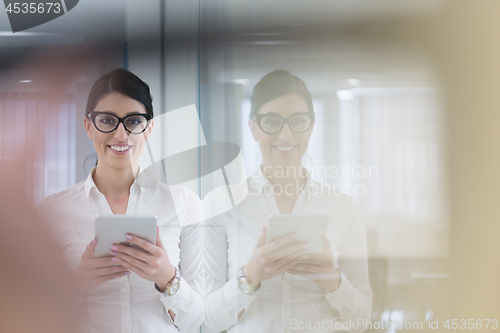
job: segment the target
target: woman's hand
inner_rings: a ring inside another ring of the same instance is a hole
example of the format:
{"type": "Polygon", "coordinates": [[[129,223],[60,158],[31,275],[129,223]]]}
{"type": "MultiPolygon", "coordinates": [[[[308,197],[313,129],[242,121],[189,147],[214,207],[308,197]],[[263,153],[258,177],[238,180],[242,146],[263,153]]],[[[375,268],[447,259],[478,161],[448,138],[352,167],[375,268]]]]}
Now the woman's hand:
{"type": "Polygon", "coordinates": [[[301,276],[310,279],[317,284],[322,287],[328,292],[333,292],[340,286],[341,278],[340,271],[334,267],[331,249],[329,241],[324,237],[324,247],[322,256],[314,255],[309,255],[294,266],[288,271],[291,274],[301,276]]]}
{"type": "Polygon", "coordinates": [[[281,237],[266,245],[266,238],[267,228],[264,227],[259,239],[256,244],[251,258],[248,263],[244,266],[243,273],[247,277],[255,287],[261,282],[280,275],[306,257],[304,253],[307,248],[307,243],[300,242],[300,243],[288,246],[274,253],[272,252],[283,245],[296,240],[296,235],[292,234],[281,237]]]}
{"type": "Polygon", "coordinates": [[[77,295],[83,296],[88,291],[97,287],[103,283],[110,280],[121,277],[130,273],[125,267],[118,265],[110,257],[94,259],[94,251],[97,244],[97,240],[92,240],[87,246],[83,254],[82,254],[80,263],[76,270],[71,273],[71,277],[74,281],[77,288],[77,295]]]}
{"type": "Polygon", "coordinates": [[[166,290],[167,284],[175,275],[175,267],[170,263],[167,252],[162,243],[159,234],[159,230],[157,230],[156,245],[155,245],[139,237],[131,235],[127,235],[127,241],[140,247],[149,252],[149,254],[128,246],[116,244],[112,246],[111,250],[114,251],[114,256],[111,260],[118,263],[124,267],[135,273],[142,278],[156,283],[156,284],[161,291],[166,290]]]}

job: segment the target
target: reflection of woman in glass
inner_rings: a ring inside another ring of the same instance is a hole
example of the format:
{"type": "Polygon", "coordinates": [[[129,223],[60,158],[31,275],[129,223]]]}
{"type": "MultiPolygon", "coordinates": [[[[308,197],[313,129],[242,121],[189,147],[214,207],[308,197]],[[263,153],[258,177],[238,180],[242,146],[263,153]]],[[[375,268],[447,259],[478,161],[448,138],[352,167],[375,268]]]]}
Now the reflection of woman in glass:
{"type": "MultiPolygon", "coordinates": [[[[245,200],[233,209],[208,221],[204,239],[207,274],[207,289],[205,323],[213,331],[227,330],[233,332],[298,332],[361,331],[365,325],[356,325],[370,319],[372,293],[369,286],[366,261],[366,243],[364,229],[357,206],[351,197],[334,193],[312,181],[302,162],[315,122],[311,96],[302,80],[286,71],[278,70],[265,75],[254,88],[249,125],[254,139],[258,142],[263,161],[261,167],[247,182],[249,193],[245,200]],[[322,256],[307,255],[307,249],[303,243],[287,247],[277,252],[271,253],[283,244],[293,240],[293,235],[286,236],[266,245],[266,228],[269,216],[279,214],[326,214],[331,216],[322,256]]],[[[209,194],[207,208],[222,211],[217,206],[224,191],[215,191],[209,194]]]]}
{"type": "MultiPolygon", "coordinates": [[[[75,291],[81,301],[78,311],[81,323],[89,332],[138,332],[177,332],[179,328],[183,330],[192,330],[199,326],[203,317],[201,295],[189,286],[199,286],[199,276],[201,268],[199,240],[195,228],[182,229],[168,187],[139,173],[139,158],[153,127],[153,108],[148,85],[133,74],[123,69],[117,69],[103,76],[96,81],[89,95],[84,123],[88,137],[92,140],[98,156],[97,166],[91,171],[86,181],[78,184],[60,193],[47,197],[40,206],[39,210],[51,223],[59,238],[62,251],[72,270],[71,277],[78,287],[75,291]],[[135,236],[129,235],[124,240],[144,248],[149,254],[118,243],[110,248],[110,257],[94,259],[94,250],[98,241],[94,239],[94,215],[112,215],[113,214],[142,215],[157,215],[159,226],[155,245],[135,236]]],[[[185,210],[178,212],[186,220],[198,220],[199,209],[194,209],[197,201],[186,193],[185,210]]]]}

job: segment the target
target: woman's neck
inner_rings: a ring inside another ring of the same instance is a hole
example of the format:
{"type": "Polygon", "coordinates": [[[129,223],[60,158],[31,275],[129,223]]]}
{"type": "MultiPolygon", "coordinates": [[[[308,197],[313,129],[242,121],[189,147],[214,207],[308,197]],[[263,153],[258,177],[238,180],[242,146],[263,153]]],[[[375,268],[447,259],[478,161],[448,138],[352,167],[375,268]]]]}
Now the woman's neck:
{"type": "Polygon", "coordinates": [[[107,168],[98,164],[93,175],[94,182],[99,191],[108,199],[116,200],[128,196],[130,192],[130,188],[135,180],[138,172],[138,167],[131,167],[123,169],[113,169],[107,168]]]}

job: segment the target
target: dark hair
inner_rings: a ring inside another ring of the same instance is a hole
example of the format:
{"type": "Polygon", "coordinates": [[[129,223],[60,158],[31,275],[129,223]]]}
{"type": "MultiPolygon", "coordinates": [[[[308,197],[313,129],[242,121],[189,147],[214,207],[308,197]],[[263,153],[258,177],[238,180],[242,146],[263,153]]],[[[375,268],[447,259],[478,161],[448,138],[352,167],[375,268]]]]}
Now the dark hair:
{"type": "MultiPolygon", "coordinates": [[[[147,113],[154,117],[152,102],[152,98],[148,84],[131,72],[122,68],[118,68],[100,77],[93,85],[88,97],[85,116],[92,112],[101,98],[112,92],[117,92],[127,96],[141,103],[145,108],[147,113]]],[[[86,160],[92,156],[88,156],[84,162],[84,172],[86,172],[85,168],[86,160]]],[[[95,165],[97,166],[98,162],[97,157],[95,165]]]]}
{"type": "Polygon", "coordinates": [[[88,98],[86,109],[86,115],[93,111],[100,99],[106,95],[113,92],[117,92],[127,96],[141,103],[145,108],[147,114],[154,116],[153,112],[152,99],[148,85],[138,77],[129,71],[122,68],[118,68],[100,77],[93,85],[88,98]]]}
{"type": "Polygon", "coordinates": [[[309,111],[313,113],[313,108],[311,95],[304,82],[299,78],[282,69],[278,69],[262,77],[259,82],[255,85],[251,99],[251,107],[250,118],[254,119],[262,106],[267,103],[277,98],[290,93],[296,94],[303,98],[308,107],[309,111]]]}

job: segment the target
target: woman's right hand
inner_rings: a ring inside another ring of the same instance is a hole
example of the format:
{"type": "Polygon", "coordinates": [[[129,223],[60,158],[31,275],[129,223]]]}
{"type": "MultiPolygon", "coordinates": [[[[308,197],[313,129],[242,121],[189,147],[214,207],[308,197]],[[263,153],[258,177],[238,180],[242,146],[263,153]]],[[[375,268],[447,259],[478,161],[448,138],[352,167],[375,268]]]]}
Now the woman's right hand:
{"type": "Polygon", "coordinates": [[[304,255],[308,247],[307,243],[303,242],[285,247],[273,253],[278,248],[296,239],[296,234],[292,234],[281,237],[268,244],[265,244],[266,240],[267,228],[264,226],[262,232],[257,242],[251,258],[244,267],[243,272],[246,278],[250,280],[255,287],[261,282],[278,276],[302,260],[308,257],[304,255]]]}
{"type": "Polygon", "coordinates": [[[92,240],[87,246],[83,254],[82,254],[80,263],[76,270],[71,273],[71,277],[72,277],[77,289],[76,291],[77,295],[83,296],[86,292],[95,288],[107,281],[130,274],[130,272],[124,267],[111,260],[113,257],[97,258],[99,259],[94,258],[94,251],[97,244],[97,240],[92,240]]]}

